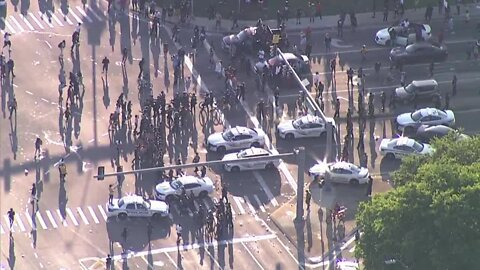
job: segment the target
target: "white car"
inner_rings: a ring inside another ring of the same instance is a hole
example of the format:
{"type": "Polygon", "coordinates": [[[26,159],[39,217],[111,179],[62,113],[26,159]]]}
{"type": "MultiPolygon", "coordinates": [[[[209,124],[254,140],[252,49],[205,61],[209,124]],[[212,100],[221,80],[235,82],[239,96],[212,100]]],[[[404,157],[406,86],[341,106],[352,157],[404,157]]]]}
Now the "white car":
{"type": "Polygon", "coordinates": [[[237,34],[233,34],[226,36],[222,38],[221,47],[225,50],[230,49],[231,45],[244,46],[250,47],[252,46],[254,37],[256,33],[257,27],[248,27],[241,31],[237,34]]]}
{"type": "Polygon", "coordinates": [[[396,121],[398,125],[398,129],[401,131],[414,132],[420,125],[427,125],[431,126],[436,125],[445,125],[451,127],[455,125],[455,117],[453,111],[449,110],[442,110],[434,108],[423,108],[411,113],[404,113],[397,116],[396,121]]]}
{"type": "Polygon", "coordinates": [[[171,201],[181,195],[184,188],[187,195],[191,195],[191,191],[197,197],[205,197],[214,190],[214,185],[211,179],[207,177],[202,178],[197,176],[190,175],[186,175],[178,178],[170,182],[169,181],[165,181],[155,186],[156,194],[156,198],[160,200],[171,201]]]}
{"type": "Polygon", "coordinates": [[[0,7],[2,7],[6,6],[6,0],[0,0],[0,7]]]}
{"type": "Polygon", "coordinates": [[[360,167],[348,162],[342,162],[328,163],[319,163],[315,165],[309,169],[309,175],[315,180],[324,179],[328,175],[330,181],[337,183],[350,184],[355,185],[368,183],[369,178],[370,174],[367,168],[360,167]]]}
{"type": "Polygon", "coordinates": [[[124,219],[128,217],[151,217],[156,218],[165,217],[169,215],[169,206],[165,202],[153,200],[147,200],[140,196],[134,195],[129,195],[119,199],[113,199],[112,204],[107,203],[107,217],[117,217],[121,219],[124,219]]]}
{"type": "MultiPolygon", "coordinates": [[[[277,127],[277,131],[280,137],[284,139],[304,138],[309,137],[320,137],[326,130],[326,125],[321,117],[312,115],[307,115],[295,120],[290,120],[279,123],[277,127]]],[[[333,123],[334,122],[333,118],[327,118],[326,120],[333,123]]]]}
{"type": "Polygon", "coordinates": [[[388,139],[383,139],[380,144],[379,149],[380,154],[387,158],[394,159],[400,159],[406,156],[413,155],[426,155],[431,154],[435,151],[430,145],[418,142],[413,139],[406,137],[402,137],[398,138],[388,139]]]}
{"type": "Polygon", "coordinates": [[[216,133],[210,135],[207,140],[207,150],[214,151],[220,153],[224,153],[231,150],[240,150],[252,147],[263,147],[265,143],[265,134],[262,129],[254,128],[249,128],[240,126],[236,126],[229,129],[224,132],[216,133]]]}
{"type": "Polygon", "coordinates": [[[359,270],[360,268],[358,263],[349,261],[341,261],[336,263],[336,270],[359,270]]]}
{"type": "Polygon", "coordinates": [[[274,155],[271,151],[261,148],[252,147],[248,149],[243,150],[237,153],[232,153],[228,154],[223,157],[222,161],[233,161],[231,163],[224,164],[224,169],[229,172],[236,172],[249,170],[270,169],[276,168],[280,164],[280,160],[260,161],[236,163],[234,161],[240,159],[256,157],[264,157],[274,155]]]}
{"type": "Polygon", "coordinates": [[[395,29],[396,34],[395,45],[405,46],[409,44],[415,43],[416,39],[416,31],[421,31],[422,37],[424,40],[428,40],[432,37],[431,31],[431,27],[427,24],[421,24],[409,23],[409,27],[406,27],[399,25],[394,26],[382,29],[377,32],[375,38],[375,42],[379,45],[385,46],[386,45],[391,46],[391,41],[389,31],[391,28],[395,29]]]}

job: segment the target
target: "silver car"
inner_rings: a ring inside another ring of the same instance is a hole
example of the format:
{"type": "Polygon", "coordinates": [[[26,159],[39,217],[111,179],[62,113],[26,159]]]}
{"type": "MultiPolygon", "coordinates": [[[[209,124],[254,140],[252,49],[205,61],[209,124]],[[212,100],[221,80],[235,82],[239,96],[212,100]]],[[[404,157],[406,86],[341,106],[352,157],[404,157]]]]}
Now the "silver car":
{"type": "Polygon", "coordinates": [[[352,163],[341,161],[343,162],[329,163],[319,163],[310,168],[309,175],[315,180],[323,179],[328,175],[330,181],[338,183],[349,184],[355,185],[368,183],[369,177],[369,172],[367,168],[357,166],[352,163]]]}
{"type": "Polygon", "coordinates": [[[401,138],[383,139],[381,142],[379,149],[380,154],[384,156],[389,159],[401,159],[406,156],[413,155],[425,155],[433,153],[433,148],[428,144],[420,143],[413,139],[406,137],[399,137],[401,138]]]}
{"type": "Polygon", "coordinates": [[[399,130],[410,134],[414,131],[421,125],[438,125],[455,126],[455,117],[453,111],[449,110],[442,110],[434,108],[423,108],[411,113],[400,114],[396,119],[397,126],[399,130]]]}

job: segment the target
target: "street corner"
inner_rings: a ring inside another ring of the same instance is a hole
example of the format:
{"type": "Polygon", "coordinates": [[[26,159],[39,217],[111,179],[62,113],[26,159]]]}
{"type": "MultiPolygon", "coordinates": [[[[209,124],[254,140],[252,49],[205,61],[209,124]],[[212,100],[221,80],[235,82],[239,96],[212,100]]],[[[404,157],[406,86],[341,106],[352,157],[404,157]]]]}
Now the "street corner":
{"type": "Polygon", "coordinates": [[[296,247],[297,240],[296,239],[296,230],[294,220],[296,216],[295,211],[296,213],[296,196],[285,203],[272,213],[269,215],[270,219],[275,225],[282,234],[296,247]]]}

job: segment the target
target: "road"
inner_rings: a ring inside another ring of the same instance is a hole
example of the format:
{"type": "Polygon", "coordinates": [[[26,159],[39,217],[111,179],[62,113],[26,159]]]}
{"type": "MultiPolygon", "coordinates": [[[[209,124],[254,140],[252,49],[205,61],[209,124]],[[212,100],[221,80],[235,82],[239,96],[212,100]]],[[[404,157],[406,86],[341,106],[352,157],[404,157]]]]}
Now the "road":
{"type": "MultiPolygon", "coordinates": [[[[214,198],[219,198],[221,183],[227,185],[235,219],[234,233],[216,242],[206,243],[191,231],[193,212],[181,216],[173,205],[171,218],[153,223],[154,229],[150,238],[147,233],[147,221],[134,219],[125,221],[107,220],[105,207],[108,195],[108,184],[115,183],[115,178],[98,181],[93,178],[97,166],[106,166],[107,171],[115,171],[117,162],[130,169],[135,145],[131,134],[127,134],[118,148],[108,135],[109,115],[114,111],[116,98],[122,93],[134,104],[134,114],[139,114],[143,97],[137,94],[138,62],[145,57],[153,85],[154,97],[164,90],[170,98],[185,85],[174,86],[171,58],[163,54],[162,43],[174,44],[168,26],[161,28],[161,43],[148,38],[148,23],[142,18],[120,12],[115,16],[106,12],[106,2],[92,2],[84,9],[80,1],[73,1],[67,9],[61,7],[42,20],[40,10],[46,10],[35,3],[20,9],[25,18],[8,3],[9,13],[0,28],[13,34],[11,56],[15,61],[16,76],[11,83],[2,84],[2,118],[0,122],[0,145],[0,173],[3,183],[0,189],[0,232],[1,266],[19,269],[97,269],[104,265],[103,258],[108,254],[113,254],[116,269],[201,269],[205,268],[224,269],[242,268],[261,269],[296,269],[299,257],[294,245],[270,219],[270,215],[292,202],[296,192],[297,167],[295,159],[285,159],[278,171],[227,173],[213,166],[206,174],[215,181],[216,189],[210,197],[196,202],[195,207],[212,208],[214,198]],[[58,95],[59,80],[73,70],[82,72],[86,91],[81,103],[73,108],[73,120],[65,125],[63,120],[64,102],[59,104],[58,95]],[[72,57],[68,49],[71,34],[81,21],[82,27],[79,57],[72,57]],[[39,200],[37,211],[33,211],[28,197],[32,183],[37,183],[39,200]],[[68,169],[67,181],[61,184],[57,171],[60,158],[65,158],[68,169]],[[176,247],[174,223],[181,223],[185,229],[182,246],[176,247]],[[18,115],[8,120],[8,102],[14,95],[18,102],[18,115]],[[34,142],[38,135],[43,141],[42,159],[34,160],[34,142]],[[60,68],[58,43],[64,39],[68,42],[64,53],[65,68],[60,68]],[[10,207],[15,208],[16,216],[11,236],[6,213],[10,207]],[[106,55],[111,61],[108,78],[102,72],[101,61],[106,55]],[[130,51],[125,72],[121,69],[121,48],[130,51]],[[120,235],[124,228],[129,229],[126,242],[120,235]]],[[[307,148],[306,170],[325,157],[325,138],[293,141],[285,141],[276,137],[273,120],[260,125],[255,116],[255,104],[261,98],[271,101],[271,96],[255,90],[254,80],[240,71],[239,78],[247,83],[247,99],[225,114],[225,125],[201,124],[194,118],[192,133],[180,142],[169,141],[165,162],[172,163],[179,157],[189,163],[197,150],[201,155],[201,160],[215,160],[222,157],[207,152],[203,143],[208,135],[236,125],[262,126],[269,136],[268,148],[281,152],[290,152],[299,145],[307,148]]],[[[479,68],[477,62],[465,60],[464,46],[469,37],[467,29],[446,37],[450,54],[447,62],[436,65],[434,78],[439,81],[441,91],[448,91],[453,73],[459,77],[459,95],[450,101],[459,126],[472,135],[479,131],[474,119],[478,113],[478,91],[475,87],[479,68]]],[[[413,109],[401,106],[378,116],[367,124],[369,135],[365,141],[370,157],[369,168],[376,177],[374,192],[390,190],[389,172],[399,166],[398,162],[384,161],[376,153],[379,138],[393,136],[392,121],[394,115],[413,109]]],[[[392,82],[387,81],[386,56],[389,49],[376,47],[370,44],[366,67],[366,90],[375,93],[390,91],[398,84],[398,73],[392,82]],[[376,60],[384,65],[379,78],[375,78],[371,68],[376,60]]],[[[201,95],[208,89],[218,97],[222,96],[223,84],[209,67],[207,50],[201,47],[194,62],[186,60],[185,77],[194,76],[199,86],[188,89],[201,95]]],[[[373,37],[375,29],[363,28],[341,42],[346,47],[336,48],[343,67],[359,67],[359,49],[365,36],[373,37]]],[[[143,175],[144,183],[128,175],[114,197],[140,192],[151,194],[157,176],[143,175]]],[[[335,87],[324,92],[326,102],[341,97],[343,117],[348,104],[345,72],[338,72],[335,87]]],[[[333,187],[333,200],[346,204],[353,210],[362,198],[354,187],[333,187]]],[[[331,78],[325,63],[333,54],[326,55],[321,45],[314,48],[311,70],[320,72],[327,83],[331,78]]],[[[280,101],[284,109],[278,119],[287,120],[295,115],[287,109],[296,98],[298,90],[288,87],[282,90],[280,101]]],[[[405,67],[408,80],[423,78],[429,73],[426,65],[405,67]]],[[[191,29],[181,29],[179,43],[188,48],[191,29]]],[[[211,34],[206,42],[218,48],[221,36],[211,34]]],[[[347,214],[347,227],[354,227],[352,211],[347,214]]],[[[344,121],[342,117],[338,122],[340,135],[344,132],[344,121]]],[[[321,43],[323,32],[317,31],[312,34],[321,43]]],[[[228,64],[227,56],[218,51],[217,55],[228,64]]],[[[334,115],[331,106],[326,106],[325,114],[334,115]]],[[[295,217],[293,212],[284,212],[285,216],[295,217]]],[[[356,154],[351,157],[352,161],[359,160],[356,154]]]]}

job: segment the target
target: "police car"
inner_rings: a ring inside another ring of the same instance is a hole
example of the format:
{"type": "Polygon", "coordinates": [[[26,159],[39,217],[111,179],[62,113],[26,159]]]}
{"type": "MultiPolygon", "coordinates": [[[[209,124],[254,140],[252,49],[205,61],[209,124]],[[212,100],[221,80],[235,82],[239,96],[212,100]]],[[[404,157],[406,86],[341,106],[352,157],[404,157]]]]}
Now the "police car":
{"type": "MultiPolygon", "coordinates": [[[[284,139],[289,139],[311,137],[318,137],[322,135],[326,131],[326,127],[325,123],[322,118],[312,115],[307,115],[295,120],[290,120],[282,122],[277,126],[277,130],[280,137],[284,139]]],[[[333,123],[333,118],[327,118],[326,120],[333,123]]]]}
{"type": "Polygon", "coordinates": [[[405,137],[398,138],[388,139],[383,139],[380,144],[379,148],[380,154],[387,158],[394,159],[400,159],[406,156],[411,155],[424,155],[431,154],[435,151],[430,145],[418,142],[411,138],[405,137]]]}
{"type": "Polygon", "coordinates": [[[240,150],[252,147],[263,147],[265,143],[265,134],[263,130],[256,128],[249,128],[240,126],[236,126],[229,129],[224,132],[216,133],[210,135],[207,140],[207,149],[211,151],[215,151],[219,153],[224,153],[231,150],[240,150]]]}
{"type": "Polygon", "coordinates": [[[182,194],[183,190],[185,190],[186,194],[190,195],[192,191],[195,197],[205,197],[214,190],[214,185],[211,179],[207,177],[201,177],[190,175],[187,175],[176,178],[178,179],[171,181],[165,181],[155,186],[156,194],[156,199],[169,202],[175,199],[182,194]]]}
{"type": "Polygon", "coordinates": [[[107,203],[107,217],[117,217],[121,219],[124,219],[128,217],[147,217],[158,218],[165,217],[169,215],[169,207],[165,202],[152,200],[147,200],[140,196],[134,195],[129,195],[119,199],[113,199],[112,204],[107,203]]]}
{"type": "Polygon", "coordinates": [[[222,161],[232,161],[232,163],[228,163],[224,165],[224,169],[229,172],[236,172],[250,170],[271,169],[275,168],[280,164],[280,160],[259,161],[236,163],[234,161],[246,158],[259,157],[264,157],[274,155],[271,151],[261,148],[252,147],[248,149],[243,150],[237,153],[232,153],[228,154],[223,157],[222,161]]]}
{"type": "Polygon", "coordinates": [[[397,116],[396,121],[398,125],[398,129],[402,131],[406,131],[408,133],[415,130],[422,125],[431,125],[429,126],[438,125],[445,125],[451,127],[455,125],[455,116],[452,110],[442,110],[435,108],[423,108],[411,113],[404,113],[397,116]]]}
{"type": "Polygon", "coordinates": [[[350,184],[355,185],[368,183],[369,177],[369,172],[367,168],[360,167],[348,162],[336,162],[334,163],[319,163],[315,165],[309,169],[309,175],[315,180],[323,179],[327,175],[329,176],[329,180],[336,183],[350,184]]]}

